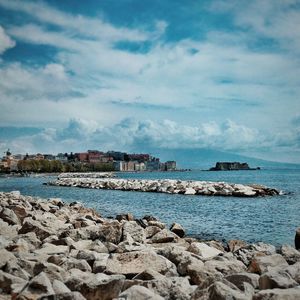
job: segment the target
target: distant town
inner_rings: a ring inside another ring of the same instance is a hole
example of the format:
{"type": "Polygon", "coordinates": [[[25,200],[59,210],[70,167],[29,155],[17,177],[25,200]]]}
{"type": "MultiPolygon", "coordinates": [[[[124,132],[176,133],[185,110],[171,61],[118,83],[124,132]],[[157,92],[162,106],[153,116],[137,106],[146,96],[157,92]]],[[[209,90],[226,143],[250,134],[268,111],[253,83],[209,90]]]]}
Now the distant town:
{"type": "Polygon", "coordinates": [[[43,154],[39,153],[35,154],[14,154],[8,149],[2,158],[0,164],[0,173],[27,173],[34,172],[38,173],[77,172],[106,171],[134,172],[143,171],[177,171],[176,161],[171,161],[161,162],[159,158],[151,156],[150,154],[138,153],[129,153],[114,151],[103,152],[98,150],[89,150],[85,152],[73,153],[58,153],[57,155],[49,154],[43,154]]]}

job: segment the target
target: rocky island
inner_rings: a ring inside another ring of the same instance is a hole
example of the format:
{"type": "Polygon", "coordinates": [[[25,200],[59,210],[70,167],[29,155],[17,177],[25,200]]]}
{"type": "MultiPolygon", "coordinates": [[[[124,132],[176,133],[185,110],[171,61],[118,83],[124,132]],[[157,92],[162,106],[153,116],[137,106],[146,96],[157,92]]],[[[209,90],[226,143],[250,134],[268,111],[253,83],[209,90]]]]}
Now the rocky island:
{"type": "Polygon", "coordinates": [[[194,195],[217,196],[253,197],[264,196],[270,196],[279,195],[280,191],[275,189],[266,187],[261,185],[253,185],[236,184],[221,182],[199,181],[195,181],[173,180],[169,179],[157,180],[135,179],[130,179],[108,178],[104,177],[100,178],[87,178],[83,176],[72,177],[68,177],[63,174],[63,176],[58,176],[57,180],[52,181],[44,184],[56,186],[73,187],[97,189],[105,189],[129,191],[152,192],[175,194],[194,195]]]}
{"type": "Polygon", "coordinates": [[[231,162],[217,162],[215,166],[215,167],[210,168],[209,171],[229,171],[246,170],[257,170],[261,169],[259,167],[255,168],[250,168],[248,164],[247,163],[231,162]]]}
{"type": "MultiPolygon", "coordinates": [[[[118,215],[113,219],[104,218],[99,213],[76,202],[67,204],[60,199],[54,198],[46,200],[22,195],[18,192],[0,193],[0,299],[21,299],[34,300],[38,299],[81,300],[111,299],[144,300],[230,299],[246,300],[289,299],[300,299],[300,252],[288,244],[276,249],[273,245],[262,243],[249,244],[239,240],[233,240],[223,243],[216,241],[202,241],[185,236],[185,230],[176,222],[170,227],[150,215],[137,220],[130,214],[118,215]]],[[[299,249],[300,241],[300,229],[297,229],[294,245],[299,249]]]]}

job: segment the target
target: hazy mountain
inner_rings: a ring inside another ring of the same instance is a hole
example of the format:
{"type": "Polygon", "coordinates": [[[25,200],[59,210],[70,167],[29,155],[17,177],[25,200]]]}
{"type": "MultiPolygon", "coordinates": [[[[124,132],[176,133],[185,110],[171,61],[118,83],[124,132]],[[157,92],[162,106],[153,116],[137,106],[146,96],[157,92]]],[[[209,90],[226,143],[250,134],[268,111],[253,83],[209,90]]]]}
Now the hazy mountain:
{"type": "Polygon", "coordinates": [[[158,149],[148,149],[147,152],[154,156],[160,157],[161,161],[172,160],[178,161],[177,162],[178,167],[183,168],[204,169],[208,169],[213,166],[215,166],[216,161],[228,161],[247,162],[250,167],[275,168],[300,168],[300,165],[295,164],[283,163],[268,161],[250,157],[244,156],[237,154],[231,153],[208,149],[158,149]]]}

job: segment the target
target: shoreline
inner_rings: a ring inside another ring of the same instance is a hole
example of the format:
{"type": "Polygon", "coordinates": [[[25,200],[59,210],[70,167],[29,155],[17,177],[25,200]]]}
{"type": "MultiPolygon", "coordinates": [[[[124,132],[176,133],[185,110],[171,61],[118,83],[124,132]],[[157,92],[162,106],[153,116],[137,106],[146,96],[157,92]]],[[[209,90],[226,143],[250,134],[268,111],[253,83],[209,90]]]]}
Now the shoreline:
{"type": "MultiPolygon", "coordinates": [[[[185,237],[185,231],[179,223],[174,223],[170,228],[152,216],[136,219],[129,213],[117,216],[113,219],[104,218],[96,211],[77,202],[67,204],[57,198],[45,199],[23,195],[16,191],[9,193],[0,192],[1,207],[0,214],[1,227],[0,286],[4,299],[16,298],[36,299],[43,296],[49,299],[180,299],[224,299],[228,297],[235,299],[282,299],[299,299],[300,289],[300,252],[291,246],[284,245],[277,249],[272,245],[263,243],[248,244],[240,240],[230,240],[225,247],[221,242],[213,240],[204,242],[191,237],[185,237]]],[[[300,237],[300,229],[295,238],[299,247],[300,237]]]]}

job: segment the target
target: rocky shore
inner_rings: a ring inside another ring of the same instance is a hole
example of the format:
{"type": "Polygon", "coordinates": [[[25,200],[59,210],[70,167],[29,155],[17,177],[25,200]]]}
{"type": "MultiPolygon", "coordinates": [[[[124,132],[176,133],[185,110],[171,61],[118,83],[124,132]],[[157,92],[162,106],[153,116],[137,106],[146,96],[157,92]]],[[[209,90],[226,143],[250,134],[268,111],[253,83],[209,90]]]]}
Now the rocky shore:
{"type": "Polygon", "coordinates": [[[195,195],[218,196],[228,196],[247,197],[270,196],[279,195],[280,191],[260,185],[254,185],[234,184],[222,182],[196,181],[170,180],[171,179],[157,180],[133,179],[98,178],[89,178],[63,175],[65,176],[59,176],[58,179],[47,183],[49,185],[71,187],[89,188],[96,189],[106,189],[130,191],[153,192],[175,194],[195,195]]]}
{"type": "MultiPolygon", "coordinates": [[[[200,241],[193,238],[185,237],[185,230],[176,222],[169,228],[151,215],[137,220],[130,214],[119,215],[114,219],[103,218],[99,213],[76,202],[68,204],[59,199],[51,199],[45,200],[22,195],[18,192],[0,193],[0,299],[58,299],[63,300],[80,299],[125,299],[130,300],[157,299],[235,299],[240,300],[253,299],[257,300],[276,299],[300,299],[300,252],[291,246],[285,244],[276,250],[274,246],[265,243],[249,244],[239,240],[232,240],[225,244],[215,241],[200,241]]],[[[296,231],[295,246],[300,248],[300,228],[296,231]]]]}

